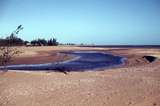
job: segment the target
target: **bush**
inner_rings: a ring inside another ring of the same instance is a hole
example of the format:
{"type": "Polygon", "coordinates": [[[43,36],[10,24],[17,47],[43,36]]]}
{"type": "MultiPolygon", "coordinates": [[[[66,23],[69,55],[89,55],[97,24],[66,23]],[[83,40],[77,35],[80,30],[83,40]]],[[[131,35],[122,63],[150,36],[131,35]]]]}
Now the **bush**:
{"type": "Polygon", "coordinates": [[[22,53],[20,51],[15,48],[8,46],[4,46],[2,47],[1,45],[0,50],[0,65],[3,66],[4,66],[4,71],[6,69],[6,65],[10,62],[11,62],[14,56],[20,54],[18,53],[22,53]]]}

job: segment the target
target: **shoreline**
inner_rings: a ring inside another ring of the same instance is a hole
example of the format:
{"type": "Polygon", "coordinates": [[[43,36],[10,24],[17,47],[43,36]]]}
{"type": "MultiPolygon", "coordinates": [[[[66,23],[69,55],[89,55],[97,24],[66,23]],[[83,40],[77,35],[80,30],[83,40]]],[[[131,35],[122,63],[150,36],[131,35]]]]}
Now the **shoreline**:
{"type": "MultiPolygon", "coordinates": [[[[141,57],[148,54],[137,54],[134,56],[133,54],[127,53],[129,54],[125,54],[122,52],[121,54],[121,51],[126,50],[125,52],[129,51],[131,49],[122,48],[118,49],[120,48],[94,48],[88,47],[90,48],[86,47],[50,47],[46,49],[49,51],[44,50],[45,47],[41,47],[43,48],[41,49],[38,47],[33,47],[31,48],[35,49],[37,48],[41,50],[38,50],[33,51],[31,55],[26,55],[28,56],[24,55],[24,56],[22,55],[27,53],[23,53],[19,55],[21,56],[18,56],[15,58],[13,60],[9,65],[22,64],[40,64],[54,62],[59,61],[63,61],[74,58],[74,56],[66,55],[60,54],[62,55],[57,55],[59,51],[60,52],[64,52],[69,51],[69,52],[74,50],[85,51],[97,51],[106,53],[111,54],[117,56],[125,57],[129,60],[133,58],[137,58],[137,56],[140,60],[144,60],[141,57]],[[120,54],[119,52],[120,50],[120,54]],[[71,49],[72,48],[74,49],[71,49]],[[32,55],[33,54],[35,55],[32,55]]],[[[128,66],[128,64],[125,64],[125,66],[128,66]]],[[[24,52],[28,52],[27,50],[24,52]]],[[[28,47],[25,48],[28,49],[28,47]]],[[[146,61],[145,61],[146,63],[148,62],[146,61]]],[[[133,49],[132,47],[131,50],[133,49]]]]}
{"type": "MultiPolygon", "coordinates": [[[[67,55],[74,58],[66,60],[63,61],[50,63],[36,64],[26,64],[8,65],[6,66],[8,70],[32,70],[30,71],[39,70],[37,71],[41,70],[54,71],[60,71],[60,70],[56,70],[56,66],[58,69],[62,67],[65,70],[61,70],[64,71],[70,72],[73,71],[77,71],[84,72],[82,71],[92,70],[94,71],[107,68],[117,67],[122,65],[123,63],[124,65],[124,60],[126,60],[126,58],[118,56],[115,56],[111,54],[98,51],[75,51],[71,52],[58,52],[57,54],[61,54],[63,53],[63,55],[67,55]],[[85,60],[88,59],[89,59],[89,61],[85,60]],[[85,68],[82,67],[86,66],[85,67],[85,68]],[[99,57],[96,57],[97,56],[99,57]]],[[[0,69],[2,68],[0,65],[0,69]]]]}

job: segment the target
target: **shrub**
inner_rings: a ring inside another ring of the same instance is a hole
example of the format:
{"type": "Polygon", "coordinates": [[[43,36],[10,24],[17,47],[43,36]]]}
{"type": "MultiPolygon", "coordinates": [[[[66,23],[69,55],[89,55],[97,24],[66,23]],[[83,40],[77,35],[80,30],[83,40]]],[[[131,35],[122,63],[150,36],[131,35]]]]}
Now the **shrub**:
{"type": "Polygon", "coordinates": [[[3,66],[4,66],[4,70],[6,70],[6,65],[10,62],[11,62],[14,56],[20,54],[18,53],[22,53],[20,51],[15,48],[8,46],[4,46],[2,47],[1,45],[0,50],[0,65],[3,66]]]}

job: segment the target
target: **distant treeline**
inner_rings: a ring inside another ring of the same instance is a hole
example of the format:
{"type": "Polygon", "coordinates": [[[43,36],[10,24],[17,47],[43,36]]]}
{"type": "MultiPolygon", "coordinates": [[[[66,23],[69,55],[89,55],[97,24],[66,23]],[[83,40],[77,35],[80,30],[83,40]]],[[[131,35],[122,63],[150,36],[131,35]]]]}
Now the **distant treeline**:
{"type": "Polygon", "coordinates": [[[11,35],[5,38],[0,38],[0,46],[57,46],[58,44],[57,40],[55,38],[51,38],[48,40],[40,38],[39,38],[35,40],[30,41],[26,41],[12,34],[11,35]]]}
{"type": "Polygon", "coordinates": [[[28,44],[36,46],[57,46],[58,44],[57,40],[54,38],[48,39],[50,40],[42,39],[38,38],[40,39],[34,40],[33,40],[29,43],[30,42],[27,42],[26,44],[27,45],[27,43],[28,43],[28,44]]]}
{"type": "Polygon", "coordinates": [[[31,42],[27,41],[26,41],[18,37],[17,36],[19,32],[23,29],[22,25],[19,25],[16,30],[11,33],[11,35],[5,38],[0,38],[0,46],[25,46],[23,45],[30,46],[57,46],[58,44],[57,40],[55,38],[51,38],[48,40],[40,38],[39,38],[35,40],[29,41],[31,42]]]}
{"type": "Polygon", "coordinates": [[[0,46],[17,46],[24,45],[24,41],[20,38],[17,37],[13,35],[9,36],[3,39],[4,38],[0,38],[0,46]]]}

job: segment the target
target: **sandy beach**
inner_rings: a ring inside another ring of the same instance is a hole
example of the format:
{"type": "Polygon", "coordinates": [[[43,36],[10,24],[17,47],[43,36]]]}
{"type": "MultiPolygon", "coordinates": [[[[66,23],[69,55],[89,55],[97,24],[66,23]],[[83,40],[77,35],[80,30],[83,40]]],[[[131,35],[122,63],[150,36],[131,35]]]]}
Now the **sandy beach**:
{"type": "Polygon", "coordinates": [[[160,53],[160,49],[152,48],[102,48],[80,47],[65,47],[20,47],[19,49],[24,52],[13,59],[15,60],[9,64],[31,64],[42,63],[67,60],[73,58],[72,56],[66,55],[61,54],[57,55],[58,52],[63,51],[84,51],[88,50],[93,51],[101,51],[115,55],[126,57],[127,59],[124,64],[118,67],[114,68],[106,69],[100,71],[74,72],[70,72],[66,74],[58,72],[49,72],[45,71],[39,72],[22,72],[10,70],[7,72],[0,72],[0,106],[160,106],[160,53]],[[158,58],[151,63],[146,59],[142,57],[147,55],[148,56],[154,56],[158,58]]]}

